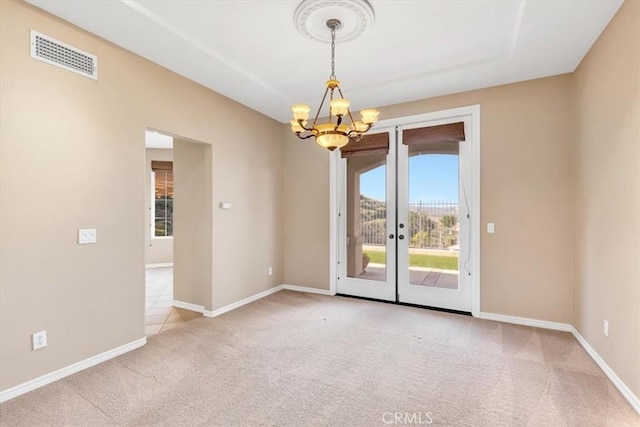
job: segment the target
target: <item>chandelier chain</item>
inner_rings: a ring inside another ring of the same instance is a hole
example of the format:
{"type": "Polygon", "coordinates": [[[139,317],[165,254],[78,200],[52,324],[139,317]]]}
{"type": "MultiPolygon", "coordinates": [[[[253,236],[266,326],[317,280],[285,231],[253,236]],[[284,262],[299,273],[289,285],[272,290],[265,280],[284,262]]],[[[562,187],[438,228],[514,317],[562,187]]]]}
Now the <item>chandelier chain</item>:
{"type": "Polygon", "coordinates": [[[335,28],[331,28],[331,72],[330,79],[334,80],[336,79],[335,72],[335,28]]]}

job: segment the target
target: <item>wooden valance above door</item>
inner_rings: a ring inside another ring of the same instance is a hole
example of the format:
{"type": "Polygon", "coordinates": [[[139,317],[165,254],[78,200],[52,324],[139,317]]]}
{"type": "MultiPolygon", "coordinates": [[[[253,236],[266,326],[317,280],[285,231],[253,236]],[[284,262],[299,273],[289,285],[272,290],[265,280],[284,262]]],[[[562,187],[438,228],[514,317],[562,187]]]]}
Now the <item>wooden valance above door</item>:
{"type": "MultiPolygon", "coordinates": [[[[465,141],[464,122],[457,122],[455,123],[403,130],[403,144],[408,145],[443,143],[447,143],[465,141]]],[[[387,155],[389,151],[389,133],[386,132],[377,134],[365,135],[359,142],[351,142],[341,149],[341,157],[345,158],[353,156],[364,156],[387,155]]]]}
{"type": "Polygon", "coordinates": [[[366,156],[387,155],[389,151],[389,135],[388,131],[383,133],[366,135],[359,141],[355,142],[354,141],[350,142],[345,146],[341,148],[341,157],[344,158],[355,156],[366,156]]]}
{"type": "Polygon", "coordinates": [[[151,164],[151,168],[153,172],[164,171],[168,172],[172,172],[173,170],[173,162],[171,161],[152,161],[151,164]]]}
{"type": "Polygon", "coordinates": [[[455,123],[410,129],[403,130],[402,139],[403,144],[408,145],[434,143],[465,141],[464,122],[457,122],[455,123]]]}

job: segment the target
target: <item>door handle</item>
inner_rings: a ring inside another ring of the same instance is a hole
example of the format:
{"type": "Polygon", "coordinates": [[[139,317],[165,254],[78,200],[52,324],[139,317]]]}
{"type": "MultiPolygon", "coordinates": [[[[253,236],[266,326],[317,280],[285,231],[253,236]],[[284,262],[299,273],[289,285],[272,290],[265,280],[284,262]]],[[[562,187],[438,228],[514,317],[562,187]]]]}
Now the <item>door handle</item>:
{"type": "Polygon", "coordinates": [[[390,234],[389,237],[389,239],[393,239],[395,237],[394,234],[390,234]]]}
{"type": "Polygon", "coordinates": [[[404,235],[400,235],[399,234],[398,239],[403,240],[404,239],[404,235]]]}

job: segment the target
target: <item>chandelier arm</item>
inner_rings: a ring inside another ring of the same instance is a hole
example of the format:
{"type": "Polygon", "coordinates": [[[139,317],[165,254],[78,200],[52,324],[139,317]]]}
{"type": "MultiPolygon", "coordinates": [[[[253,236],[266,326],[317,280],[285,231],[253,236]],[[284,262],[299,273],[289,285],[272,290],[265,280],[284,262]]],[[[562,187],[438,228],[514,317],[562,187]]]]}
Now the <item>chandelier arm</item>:
{"type": "Polygon", "coordinates": [[[363,134],[356,131],[350,131],[347,135],[348,138],[353,141],[356,142],[360,141],[362,139],[364,135],[363,134]]]}
{"type": "Polygon", "coordinates": [[[353,138],[355,138],[351,135],[353,134],[357,137],[361,137],[359,139],[363,136],[365,136],[363,134],[369,131],[373,126],[373,124],[367,124],[367,128],[364,130],[360,132],[356,130],[351,130],[347,135],[348,137],[353,138]]]}
{"type": "Polygon", "coordinates": [[[308,134],[310,135],[304,136],[304,137],[299,134],[301,133],[296,133],[297,137],[300,139],[305,140],[303,139],[308,139],[314,136],[313,134],[308,134]]]}
{"type": "MultiPolygon", "coordinates": [[[[334,98],[334,90],[332,87],[330,90],[330,105],[333,100],[334,98]]],[[[332,120],[332,116],[331,105],[329,108],[329,110],[328,121],[331,122],[332,120]]]]}
{"type": "Polygon", "coordinates": [[[327,94],[329,91],[329,87],[326,88],[326,89],[320,105],[317,112],[313,122],[314,127],[319,117],[321,111],[324,103],[326,99],[327,95],[327,94]]]}
{"type": "Polygon", "coordinates": [[[353,126],[354,125],[355,127],[355,122],[352,116],[350,109],[348,109],[347,112],[353,126]]]}
{"type": "Polygon", "coordinates": [[[308,131],[312,131],[314,127],[308,128],[305,126],[303,124],[304,121],[302,119],[298,119],[297,121],[300,126],[301,127],[305,130],[308,131]]]}

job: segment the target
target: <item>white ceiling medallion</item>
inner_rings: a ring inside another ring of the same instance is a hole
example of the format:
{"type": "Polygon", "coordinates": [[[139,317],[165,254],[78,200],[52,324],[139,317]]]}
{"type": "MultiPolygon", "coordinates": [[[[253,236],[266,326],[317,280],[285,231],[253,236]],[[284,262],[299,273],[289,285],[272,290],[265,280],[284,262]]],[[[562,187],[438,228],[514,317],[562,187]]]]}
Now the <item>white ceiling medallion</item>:
{"type": "Polygon", "coordinates": [[[299,32],[304,36],[313,40],[327,43],[331,42],[331,37],[326,24],[329,19],[337,19],[343,24],[336,32],[336,42],[343,42],[355,39],[362,35],[368,27],[373,26],[375,15],[372,7],[367,0],[303,0],[297,8],[294,15],[294,22],[299,32]]]}

